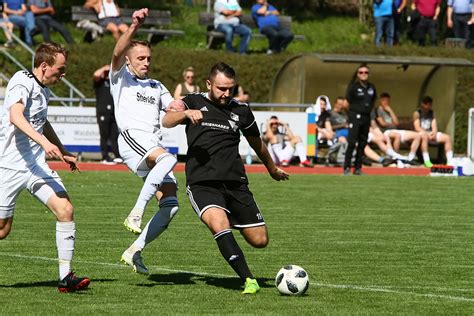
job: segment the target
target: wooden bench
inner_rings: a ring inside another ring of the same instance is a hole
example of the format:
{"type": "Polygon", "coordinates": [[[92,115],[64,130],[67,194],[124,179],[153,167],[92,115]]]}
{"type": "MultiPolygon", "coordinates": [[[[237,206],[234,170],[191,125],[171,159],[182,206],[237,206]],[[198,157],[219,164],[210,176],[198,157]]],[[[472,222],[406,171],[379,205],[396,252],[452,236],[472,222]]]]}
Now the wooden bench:
{"type": "MultiPolygon", "coordinates": [[[[210,12],[200,12],[198,21],[199,25],[204,25],[207,29],[207,48],[215,49],[219,45],[224,42],[224,33],[216,31],[214,27],[214,13],[210,12]]],[[[241,23],[246,25],[252,29],[258,29],[254,19],[251,15],[241,15],[241,23]]],[[[292,16],[284,16],[280,15],[279,18],[280,24],[285,28],[291,30],[292,16]]],[[[257,38],[266,39],[267,37],[260,33],[252,32],[252,38],[257,38]]],[[[305,35],[294,35],[294,40],[305,40],[305,35]]]]}
{"type": "MultiPolygon", "coordinates": [[[[169,37],[174,36],[183,36],[185,35],[184,31],[164,28],[169,26],[171,23],[171,12],[169,11],[149,10],[149,14],[144,23],[145,28],[139,28],[138,33],[148,33],[147,40],[152,43],[156,43],[169,37]]],[[[96,13],[93,10],[87,9],[81,6],[71,6],[72,21],[91,21],[97,24],[98,20],[96,13]]],[[[122,21],[127,24],[132,24],[132,15],[135,9],[121,8],[120,11],[122,21]]]]}

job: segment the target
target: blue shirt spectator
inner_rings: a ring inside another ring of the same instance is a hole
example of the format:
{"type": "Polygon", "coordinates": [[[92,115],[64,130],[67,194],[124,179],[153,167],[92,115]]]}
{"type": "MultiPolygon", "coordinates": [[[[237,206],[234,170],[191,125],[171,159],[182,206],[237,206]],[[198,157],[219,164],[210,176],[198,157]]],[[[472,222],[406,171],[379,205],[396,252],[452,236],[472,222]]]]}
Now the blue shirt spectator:
{"type": "Polygon", "coordinates": [[[455,38],[465,39],[465,48],[472,48],[471,30],[471,26],[474,22],[474,0],[447,0],[447,24],[448,28],[453,28],[455,38]]]}
{"type": "Polygon", "coordinates": [[[3,12],[8,16],[8,20],[15,25],[19,27],[22,31],[24,40],[29,46],[33,46],[33,41],[31,33],[35,27],[34,17],[32,12],[27,10],[25,0],[3,0],[3,12]]]}
{"type": "Polygon", "coordinates": [[[394,41],[394,36],[395,28],[394,30],[395,22],[393,13],[394,7],[394,0],[382,0],[380,1],[374,1],[373,8],[374,19],[375,25],[375,37],[374,42],[376,46],[380,46],[382,42],[382,38],[385,36],[387,46],[392,46],[394,41]]]}
{"type": "Polygon", "coordinates": [[[269,41],[269,47],[266,54],[278,53],[285,50],[294,37],[293,33],[289,30],[281,26],[279,20],[279,11],[265,0],[257,0],[255,4],[252,7],[252,16],[262,34],[266,35],[269,41]]]}
{"type": "MultiPolygon", "coordinates": [[[[257,3],[252,6],[252,16],[256,22],[257,25],[260,30],[267,26],[270,26],[279,27],[280,23],[279,22],[278,15],[272,14],[266,14],[268,15],[262,14],[258,14],[258,10],[260,10],[263,6],[264,8],[264,4],[257,3]]],[[[273,5],[269,4],[267,4],[267,6],[266,11],[270,12],[274,11],[278,11],[277,10],[273,5]]]]}

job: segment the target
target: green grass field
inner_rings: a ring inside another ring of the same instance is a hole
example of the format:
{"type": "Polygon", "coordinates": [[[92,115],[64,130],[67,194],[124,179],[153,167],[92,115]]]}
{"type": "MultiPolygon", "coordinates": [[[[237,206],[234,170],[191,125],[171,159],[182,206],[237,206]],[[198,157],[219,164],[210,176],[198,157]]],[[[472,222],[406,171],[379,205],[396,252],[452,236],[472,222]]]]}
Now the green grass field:
{"type": "MultiPolygon", "coordinates": [[[[141,181],[131,174],[116,172],[84,172],[80,174],[61,173],[76,208],[77,239],[74,268],[79,275],[88,275],[92,280],[89,290],[73,294],[60,294],[56,288],[57,271],[55,241],[55,221],[52,215],[25,191],[19,199],[12,234],[0,243],[0,297],[2,301],[1,314],[157,314],[424,314],[472,315],[474,311],[474,178],[387,177],[383,176],[349,177],[313,175],[293,175],[289,182],[276,183],[266,175],[250,175],[252,189],[269,227],[271,241],[267,249],[253,249],[238,237],[251,268],[264,288],[255,296],[245,296],[240,293],[240,281],[222,258],[211,235],[194,214],[184,193],[184,175],[179,173],[181,209],[166,233],[147,247],[143,254],[152,275],[148,278],[134,273],[119,261],[122,252],[134,240],[134,236],[123,228],[122,222],[131,207],[140,188],[141,181]],[[280,297],[273,284],[276,272],[287,263],[302,265],[309,273],[311,285],[304,297],[280,297]]],[[[154,202],[145,213],[150,218],[155,206],[154,202]]]]}

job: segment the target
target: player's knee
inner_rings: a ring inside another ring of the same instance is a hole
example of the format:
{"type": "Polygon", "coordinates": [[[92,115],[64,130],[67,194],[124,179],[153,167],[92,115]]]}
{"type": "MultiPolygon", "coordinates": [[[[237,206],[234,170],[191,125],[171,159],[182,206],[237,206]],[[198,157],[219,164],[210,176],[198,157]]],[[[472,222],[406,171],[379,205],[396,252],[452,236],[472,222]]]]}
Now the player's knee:
{"type": "Polygon", "coordinates": [[[9,234],[11,229],[11,225],[10,225],[6,223],[0,223],[0,240],[2,240],[6,238],[9,234]]]}
{"type": "Polygon", "coordinates": [[[65,202],[58,206],[55,211],[58,221],[72,221],[73,219],[74,208],[72,204],[68,201],[65,201],[65,202]]]}
{"type": "Polygon", "coordinates": [[[261,234],[259,235],[254,237],[254,238],[252,242],[252,246],[253,246],[256,248],[264,248],[268,245],[269,241],[269,239],[267,235],[265,234],[261,234]]]}

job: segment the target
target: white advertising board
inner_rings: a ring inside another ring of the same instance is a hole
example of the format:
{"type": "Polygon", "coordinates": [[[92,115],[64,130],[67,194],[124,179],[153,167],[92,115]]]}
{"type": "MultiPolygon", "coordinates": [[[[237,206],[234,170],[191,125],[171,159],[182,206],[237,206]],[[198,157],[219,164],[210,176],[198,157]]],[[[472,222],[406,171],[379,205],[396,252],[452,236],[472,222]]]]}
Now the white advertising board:
{"type": "MultiPolygon", "coordinates": [[[[99,152],[100,135],[94,107],[68,107],[52,106],[48,108],[48,118],[59,137],[68,150],[75,152],[99,152]]],[[[288,123],[293,132],[301,137],[305,146],[307,135],[307,115],[303,112],[285,112],[253,111],[256,121],[261,132],[265,129],[267,119],[272,115],[276,115],[281,120],[288,123]]],[[[162,143],[166,147],[174,154],[185,155],[187,151],[187,145],[185,131],[185,127],[181,125],[171,129],[162,128],[163,139],[162,143]]],[[[239,148],[239,152],[243,155],[247,155],[249,151],[249,146],[243,135],[239,148]]],[[[254,155],[253,151],[250,152],[254,155]]]]}

